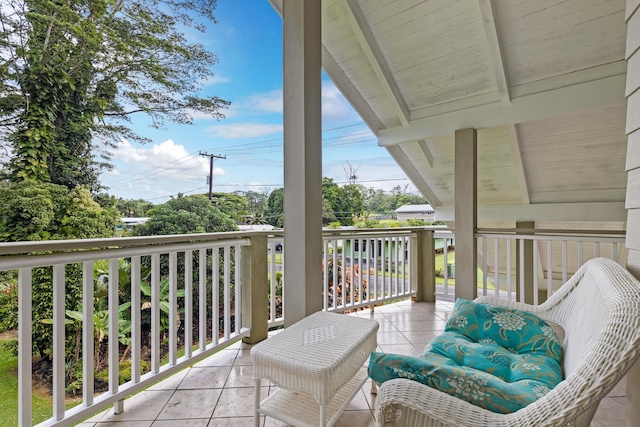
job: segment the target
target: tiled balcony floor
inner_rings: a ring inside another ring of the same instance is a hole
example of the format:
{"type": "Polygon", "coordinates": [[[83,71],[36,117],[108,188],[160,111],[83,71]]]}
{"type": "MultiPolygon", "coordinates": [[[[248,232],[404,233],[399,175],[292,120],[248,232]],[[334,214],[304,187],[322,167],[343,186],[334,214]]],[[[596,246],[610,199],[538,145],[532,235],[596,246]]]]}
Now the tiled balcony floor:
{"type": "MultiPolygon", "coordinates": [[[[113,415],[112,408],[79,425],[86,427],[158,427],[179,426],[183,427],[232,426],[252,426],[253,396],[253,369],[249,353],[251,346],[238,343],[125,400],[125,412],[119,415],[113,415]]],[[[352,314],[375,319],[379,322],[378,345],[380,351],[417,355],[433,337],[443,330],[453,304],[448,302],[426,303],[402,302],[375,308],[374,314],[368,310],[352,314]]],[[[627,406],[623,381],[603,400],[595,417],[591,427],[619,427],[625,425],[627,406]]],[[[370,393],[370,384],[366,384],[334,426],[339,427],[363,427],[374,426],[374,398],[370,393]]],[[[283,426],[287,424],[264,416],[261,425],[266,427],[283,426]]],[[[263,385],[263,397],[276,389],[265,381],[263,385]]]]}

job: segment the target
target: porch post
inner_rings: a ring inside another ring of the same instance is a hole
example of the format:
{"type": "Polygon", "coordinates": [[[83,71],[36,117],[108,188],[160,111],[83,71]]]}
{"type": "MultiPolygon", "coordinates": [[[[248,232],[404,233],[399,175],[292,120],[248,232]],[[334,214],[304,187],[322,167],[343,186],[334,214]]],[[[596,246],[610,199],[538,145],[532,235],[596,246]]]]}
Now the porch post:
{"type": "Polygon", "coordinates": [[[477,242],[475,236],[477,225],[477,131],[471,127],[470,129],[459,130],[455,131],[455,211],[456,267],[456,276],[455,297],[473,300],[477,295],[477,242]]]}
{"type": "MultiPolygon", "coordinates": [[[[534,274],[538,274],[533,269],[533,240],[525,240],[523,244],[524,253],[523,254],[523,265],[521,265],[520,258],[520,245],[516,245],[516,293],[518,301],[523,301],[529,304],[533,304],[534,300],[533,291],[534,293],[533,280],[534,274]],[[521,291],[521,278],[520,271],[524,271],[524,296],[520,295],[521,291]]],[[[533,229],[536,224],[532,221],[524,221],[520,222],[516,222],[516,229],[533,229]]],[[[533,234],[531,233],[521,233],[524,234],[533,234]]]]}
{"type": "Polygon", "coordinates": [[[412,284],[412,288],[416,293],[412,300],[419,302],[435,302],[435,255],[434,234],[433,230],[416,230],[416,236],[412,242],[412,249],[410,262],[412,266],[410,279],[412,284]]]}
{"type": "Polygon", "coordinates": [[[286,327],[322,308],[322,272],[321,268],[322,252],[322,202],[321,103],[321,0],[288,0],[283,2],[284,110],[284,256],[286,262],[284,268],[283,311],[286,327]]]}
{"type": "Polygon", "coordinates": [[[251,344],[258,342],[267,338],[268,332],[268,278],[267,255],[267,235],[263,233],[255,233],[250,235],[251,246],[241,247],[241,272],[243,288],[242,297],[242,327],[250,327],[250,335],[244,338],[243,342],[251,344]]]}

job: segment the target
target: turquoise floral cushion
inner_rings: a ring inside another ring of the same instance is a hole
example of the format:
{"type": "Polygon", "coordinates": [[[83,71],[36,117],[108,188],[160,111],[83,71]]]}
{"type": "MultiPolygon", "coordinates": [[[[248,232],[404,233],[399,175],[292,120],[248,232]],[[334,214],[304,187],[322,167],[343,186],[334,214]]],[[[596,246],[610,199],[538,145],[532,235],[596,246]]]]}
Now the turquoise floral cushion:
{"type": "Polygon", "coordinates": [[[417,381],[491,411],[499,413],[515,412],[543,396],[562,380],[561,360],[562,352],[560,341],[554,331],[545,321],[530,313],[482,304],[460,299],[456,303],[444,333],[432,340],[423,354],[416,357],[375,352],[370,355],[369,376],[378,383],[394,378],[405,378],[417,381]]]}

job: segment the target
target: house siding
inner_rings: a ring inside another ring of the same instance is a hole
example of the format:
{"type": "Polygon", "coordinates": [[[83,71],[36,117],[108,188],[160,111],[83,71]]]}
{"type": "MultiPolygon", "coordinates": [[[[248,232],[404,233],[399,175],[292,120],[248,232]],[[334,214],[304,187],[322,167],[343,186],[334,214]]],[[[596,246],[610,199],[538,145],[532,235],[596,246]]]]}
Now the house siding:
{"type": "MultiPolygon", "coordinates": [[[[626,58],[628,63],[627,74],[627,85],[625,93],[627,94],[627,131],[628,139],[626,169],[628,173],[626,205],[627,211],[627,227],[626,246],[629,250],[627,267],[631,273],[640,279],[640,206],[638,194],[640,194],[640,93],[640,52],[640,0],[627,0],[626,10],[627,26],[627,43],[626,58]]],[[[640,417],[640,364],[636,363],[629,373],[627,380],[627,396],[629,400],[626,426],[630,427],[636,425],[640,417]]]]}

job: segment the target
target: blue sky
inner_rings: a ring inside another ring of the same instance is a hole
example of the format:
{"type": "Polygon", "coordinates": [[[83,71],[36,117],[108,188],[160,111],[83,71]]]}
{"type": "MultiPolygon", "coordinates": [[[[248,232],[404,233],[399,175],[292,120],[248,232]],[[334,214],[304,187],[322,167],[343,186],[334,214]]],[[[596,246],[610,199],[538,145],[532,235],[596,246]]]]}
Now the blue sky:
{"type": "MultiPolygon", "coordinates": [[[[103,174],[100,178],[110,194],[129,199],[141,198],[160,204],[179,192],[186,194],[207,192],[208,159],[198,155],[199,150],[227,157],[214,162],[214,191],[259,190],[281,187],[283,182],[282,99],[282,21],[266,0],[219,0],[216,12],[217,24],[211,24],[205,34],[189,32],[188,36],[202,43],[219,58],[214,68],[215,77],[204,83],[203,93],[216,95],[232,103],[221,121],[197,116],[193,125],[176,125],[168,123],[165,130],[152,129],[144,116],[133,117],[132,127],[138,133],[151,139],[151,143],[142,145],[123,140],[113,158],[114,170],[103,174]]],[[[389,189],[397,185],[405,186],[410,182],[384,149],[377,146],[376,139],[328,77],[323,72],[323,175],[344,183],[346,162],[357,168],[358,181],[368,187],[389,189]]]]}

